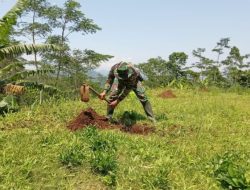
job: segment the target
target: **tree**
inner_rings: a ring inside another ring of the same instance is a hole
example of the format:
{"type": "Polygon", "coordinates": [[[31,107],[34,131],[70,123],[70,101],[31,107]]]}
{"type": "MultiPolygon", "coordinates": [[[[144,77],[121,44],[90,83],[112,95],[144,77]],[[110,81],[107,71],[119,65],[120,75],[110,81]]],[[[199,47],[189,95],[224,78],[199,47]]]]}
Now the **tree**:
{"type": "Polygon", "coordinates": [[[67,63],[67,56],[64,55],[70,55],[69,50],[69,46],[67,45],[68,39],[68,38],[72,33],[77,32],[81,32],[82,36],[90,33],[94,33],[98,30],[100,30],[100,27],[95,24],[92,20],[87,18],[84,13],[83,14],[80,10],[81,4],[74,0],[67,0],[64,4],[62,8],[55,6],[49,8],[48,15],[47,15],[50,21],[49,24],[53,27],[58,28],[60,31],[60,35],[55,35],[51,38],[58,39],[53,41],[57,42],[55,43],[61,46],[62,50],[55,55],[55,58],[52,58],[52,61],[56,64],[57,68],[56,82],[57,81],[58,81],[60,73],[62,69],[67,63]]]}
{"type": "MultiPolygon", "coordinates": [[[[34,46],[37,42],[37,40],[45,39],[44,38],[50,33],[52,29],[50,25],[48,24],[48,20],[46,16],[48,12],[49,7],[49,3],[45,0],[29,0],[24,2],[24,10],[21,15],[22,21],[21,21],[17,23],[18,29],[19,30],[14,33],[19,36],[26,37],[34,46]]],[[[39,69],[38,64],[38,56],[36,50],[34,53],[34,62],[33,62],[37,70],[39,69]]]]}
{"type": "Polygon", "coordinates": [[[212,51],[216,52],[218,54],[217,57],[216,63],[218,68],[221,66],[220,61],[220,56],[224,53],[223,51],[226,47],[227,49],[231,47],[228,45],[230,40],[230,38],[221,38],[219,42],[218,41],[216,46],[212,51]]]}
{"type": "Polygon", "coordinates": [[[146,63],[142,63],[138,65],[138,67],[146,77],[147,79],[147,84],[150,86],[165,86],[169,82],[168,78],[169,74],[166,68],[167,68],[167,61],[161,58],[162,57],[158,57],[156,58],[150,58],[146,63]]]}
{"type": "Polygon", "coordinates": [[[244,73],[243,69],[249,69],[250,64],[248,63],[250,62],[245,62],[250,56],[249,54],[243,55],[241,55],[240,50],[235,46],[234,45],[231,49],[229,54],[225,60],[221,62],[226,66],[226,74],[232,84],[236,84],[240,79],[241,78],[241,74],[244,73]]]}
{"type": "Polygon", "coordinates": [[[188,58],[188,54],[187,56],[184,52],[174,52],[169,56],[169,60],[167,65],[169,72],[170,70],[170,74],[172,77],[173,78],[169,80],[174,80],[174,79],[178,80],[180,78],[184,76],[184,72],[182,71],[182,67],[185,66],[186,62],[188,58]]]}
{"type": "Polygon", "coordinates": [[[200,79],[201,81],[205,79],[205,72],[209,66],[210,67],[211,67],[214,61],[210,59],[205,57],[203,54],[206,50],[205,48],[197,48],[197,50],[193,50],[193,56],[198,58],[200,60],[192,65],[200,70],[200,75],[201,79],[200,79]]]}
{"type": "Polygon", "coordinates": [[[73,50],[72,55],[70,55],[69,65],[68,63],[65,72],[69,74],[69,76],[72,80],[75,89],[78,89],[81,84],[89,78],[88,73],[93,69],[97,68],[101,62],[106,61],[113,57],[114,56],[100,54],[93,51],[94,50],[89,50],[85,49],[87,50],[73,50]]]}
{"type": "Polygon", "coordinates": [[[154,58],[149,59],[146,63],[139,64],[138,66],[146,76],[148,80],[147,81],[148,85],[153,86],[164,86],[168,85],[171,81],[175,80],[179,80],[180,78],[184,76],[184,72],[182,72],[182,68],[180,67],[184,66],[188,57],[184,52],[173,52],[169,57],[169,61],[164,60],[160,57],[154,58]]]}

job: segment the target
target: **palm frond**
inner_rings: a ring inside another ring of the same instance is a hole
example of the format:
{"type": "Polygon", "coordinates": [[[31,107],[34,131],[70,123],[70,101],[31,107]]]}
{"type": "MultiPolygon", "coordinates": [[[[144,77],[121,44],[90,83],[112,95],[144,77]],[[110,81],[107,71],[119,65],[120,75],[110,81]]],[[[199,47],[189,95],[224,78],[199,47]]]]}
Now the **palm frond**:
{"type": "Polygon", "coordinates": [[[13,45],[8,47],[0,48],[0,60],[6,58],[11,58],[22,54],[25,53],[28,55],[33,53],[36,52],[41,52],[49,50],[56,50],[60,49],[55,45],[49,44],[35,44],[37,45],[31,44],[19,44],[17,45],[13,45]]]}
{"type": "Polygon", "coordinates": [[[22,0],[18,0],[16,4],[12,7],[12,9],[7,12],[1,19],[0,17],[0,43],[3,42],[5,42],[9,37],[9,35],[12,29],[13,25],[15,25],[16,21],[18,17],[22,12],[24,7],[24,1],[22,0]]]}
{"type": "Polygon", "coordinates": [[[46,92],[53,93],[61,91],[58,88],[48,85],[41,83],[30,81],[22,81],[15,83],[18,85],[24,86],[26,88],[35,89],[42,90],[46,92]]]}
{"type": "Polygon", "coordinates": [[[51,69],[46,69],[48,70],[43,69],[41,70],[33,70],[18,72],[15,74],[3,80],[4,81],[6,82],[4,83],[9,83],[14,82],[20,80],[22,80],[30,76],[45,75],[50,73],[54,73],[55,71],[51,69]]]}
{"type": "Polygon", "coordinates": [[[1,77],[6,74],[6,73],[11,71],[15,69],[19,69],[22,68],[20,69],[24,68],[24,67],[23,63],[17,62],[10,64],[0,69],[0,77],[1,77]]]}

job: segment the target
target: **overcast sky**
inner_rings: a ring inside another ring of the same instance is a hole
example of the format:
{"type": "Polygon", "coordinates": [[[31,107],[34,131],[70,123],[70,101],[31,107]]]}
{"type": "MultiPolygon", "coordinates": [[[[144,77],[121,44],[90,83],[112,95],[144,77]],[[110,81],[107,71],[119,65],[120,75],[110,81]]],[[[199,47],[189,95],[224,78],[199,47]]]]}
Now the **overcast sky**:
{"type": "MultiPolygon", "coordinates": [[[[221,38],[230,37],[231,41],[230,44],[239,47],[243,54],[250,53],[250,10],[250,0],[104,0],[78,0],[82,5],[82,9],[86,16],[93,20],[103,29],[95,34],[84,36],[77,34],[71,35],[71,45],[73,48],[86,49],[92,49],[100,53],[116,56],[110,61],[101,65],[98,71],[106,71],[115,63],[122,60],[136,63],[145,62],[150,58],[160,56],[167,59],[170,54],[175,51],[183,51],[189,55],[189,63],[193,62],[192,50],[199,47],[206,48],[209,53],[212,49],[221,38]]],[[[0,0],[0,17],[17,1],[14,0],[0,0]]],[[[62,3],[62,0],[55,0],[49,2],[58,4],[62,3]]],[[[207,55],[213,56],[212,52],[207,55]]]]}

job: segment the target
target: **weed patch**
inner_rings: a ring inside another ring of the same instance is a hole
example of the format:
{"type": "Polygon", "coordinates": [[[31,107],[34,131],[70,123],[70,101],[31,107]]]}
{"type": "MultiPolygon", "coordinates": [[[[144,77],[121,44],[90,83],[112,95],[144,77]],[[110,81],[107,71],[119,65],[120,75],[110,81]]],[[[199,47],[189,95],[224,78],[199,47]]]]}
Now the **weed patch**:
{"type": "Polygon", "coordinates": [[[74,145],[69,147],[63,149],[63,150],[60,154],[59,158],[61,163],[66,166],[69,167],[75,167],[81,165],[84,161],[86,157],[84,154],[84,150],[82,146],[78,145],[74,145]]]}
{"type": "Polygon", "coordinates": [[[248,189],[250,188],[250,184],[247,182],[246,177],[245,175],[246,171],[242,166],[236,163],[237,161],[238,156],[236,154],[230,153],[225,153],[224,155],[220,156],[216,156],[212,161],[213,175],[220,183],[223,188],[230,189],[248,189]]]}
{"type": "Polygon", "coordinates": [[[116,153],[117,149],[115,145],[115,141],[113,137],[111,136],[107,137],[100,134],[98,134],[96,130],[92,130],[92,134],[89,132],[87,133],[93,137],[90,140],[91,144],[90,145],[91,151],[92,149],[91,159],[90,161],[91,167],[94,172],[103,176],[103,180],[107,185],[114,186],[116,183],[116,175],[118,167],[117,160],[117,155],[116,153]]]}

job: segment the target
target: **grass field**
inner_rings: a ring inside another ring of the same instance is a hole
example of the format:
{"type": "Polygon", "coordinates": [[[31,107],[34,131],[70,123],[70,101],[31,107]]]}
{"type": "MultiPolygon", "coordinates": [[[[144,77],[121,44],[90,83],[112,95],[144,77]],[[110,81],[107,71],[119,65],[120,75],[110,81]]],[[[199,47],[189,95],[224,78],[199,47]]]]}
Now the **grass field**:
{"type": "MultiPolygon", "coordinates": [[[[61,100],[56,103],[46,103],[41,106],[35,106],[31,108],[25,108],[21,112],[8,115],[0,118],[0,189],[183,189],[195,189],[199,190],[231,188],[245,189],[249,188],[250,178],[250,93],[245,92],[237,93],[214,90],[207,92],[203,92],[196,90],[173,90],[178,98],[163,99],[156,96],[164,89],[148,90],[149,96],[158,122],[156,123],[157,132],[146,136],[125,133],[118,130],[97,130],[90,128],[71,133],[66,127],[67,123],[80,113],[84,108],[91,107],[101,114],[105,114],[106,107],[105,103],[93,98],[88,104],[77,101],[65,101],[61,100]]],[[[151,123],[144,118],[143,108],[132,93],[125,101],[120,104],[115,113],[116,118],[120,118],[124,111],[135,111],[140,117],[142,123],[151,123]]]]}

